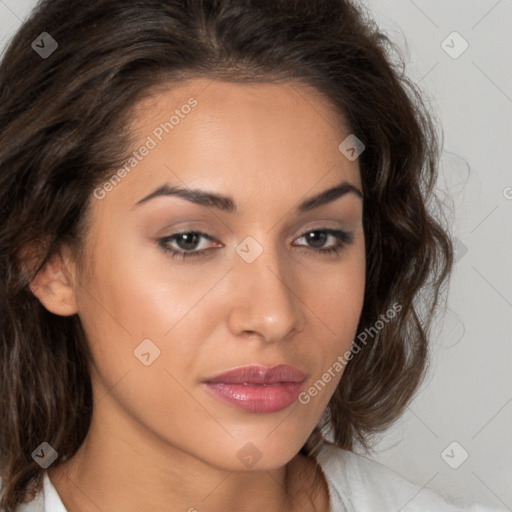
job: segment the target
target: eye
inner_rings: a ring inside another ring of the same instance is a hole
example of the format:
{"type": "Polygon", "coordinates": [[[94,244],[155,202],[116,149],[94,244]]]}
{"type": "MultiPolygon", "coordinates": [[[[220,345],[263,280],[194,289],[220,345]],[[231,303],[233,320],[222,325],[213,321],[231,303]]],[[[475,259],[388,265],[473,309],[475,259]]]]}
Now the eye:
{"type": "MultiPolygon", "coordinates": [[[[214,242],[215,240],[209,235],[205,233],[197,231],[187,231],[178,233],[158,240],[159,245],[165,253],[170,253],[172,257],[176,257],[181,259],[193,257],[202,257],[214,247],[197,250],[202,238],[214,242]],[[177,248],[170,246],[171,243],[175,244],[177,248]]],[[[353,234],[342,230],[326,228],[314,228],[302,234],[297,240],[304,238],[308,244],[312,244],[311,250],[315,253],[323,255],[330,254],[337,254],[341,252],[347,244],[353,243],[353,234]],[[323,248],[329,236],[333,238],[335,243],[329,247],[323,248]]]]}
{"type": "Polygon", "coordinates": [[[313,250],[318,253],[323,254],[339,254],[344,249],[345,245],[353,243],[353,234],[346,231],[327,228],[315,228],[310,230],[309,230],[299,237],[299,240],[305,238],[308,243],[313,245],[313,250]],[[329,237],[334,238],[335,242],[332,246],[325,248],[318,248],[319,246],[323,246],[329,237]]]}
{"type": "Polygon", "coordinates": [[[204,249],[197,251],[197,245],[201,238],[213,241],[214,239],[205,233],[194,231],[185,231],[187,232],[176,233],[170,236],[158,240],[159,244],[165,253],[170,253],[172,257],[177,257],[181,258],[203,256],[209,249],[204,249]],[[170,242],[174,243],[178,246],[178,250],[173,248],[169,245],[170,242]]]}

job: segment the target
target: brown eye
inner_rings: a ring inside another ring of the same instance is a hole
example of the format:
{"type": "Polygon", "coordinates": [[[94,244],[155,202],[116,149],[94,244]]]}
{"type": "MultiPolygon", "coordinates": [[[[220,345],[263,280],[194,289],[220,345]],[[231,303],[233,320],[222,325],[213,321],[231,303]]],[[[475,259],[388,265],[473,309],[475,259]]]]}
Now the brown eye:
{"type": "Polygon", "coordinates": [[[202,238],[212,241],[215,239],[204,233],[196,231],[188,231],[184,232],[176,233],[168,237],[163,238],[158,241],[160,246],[166,253],[170,253],[174,257],[183,257],[181,258],[200,256],[210,249],[196,250],[202,238]],[[178,249],[174,249],[170,244],[172,241],[178,249]]]}
{"type": "Polygon", "coordinates": [[[319,253],[339,253],[345,246],[345,245],[353,242],[353,234],[342,230],[328,229],[315,229],[303,233],[300,238],[305,238],[308,244],[312,246],[315,251],[319,253]],[[329,236],[333,237],[336,241],[335,245],[324,249],[322,248],[325,244],[329,236]]]}

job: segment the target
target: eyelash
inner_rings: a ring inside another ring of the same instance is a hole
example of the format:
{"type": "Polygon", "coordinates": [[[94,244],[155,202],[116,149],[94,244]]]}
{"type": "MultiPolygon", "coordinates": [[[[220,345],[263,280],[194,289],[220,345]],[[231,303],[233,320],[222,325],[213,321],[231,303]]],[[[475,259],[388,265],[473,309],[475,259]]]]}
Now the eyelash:
{"type": "MultiPolygon", "coordinates": [[[[298,237],[301,238],[311,233],[326,233],[335,237],[338,240],[335,246],[323,249],[312,248],[313,252],[325,256],[331,255],[333,256],[339,254],[344,249],[345,245],[353,243],[353,234],[345,231],[327,228],[314,228],[303,233],[298,237]]],[[[191,257],[198,257],[202,256],[213,248],[194,251],[175,250],[169,247],[168,242],[177,238],[183,235],[199,235],[211,241],[215,241],[212,237],[204,233],[197,231],[185,231],[157,240],[164,253],[169,253],[172,257],[183,259],[191,257]]]]}

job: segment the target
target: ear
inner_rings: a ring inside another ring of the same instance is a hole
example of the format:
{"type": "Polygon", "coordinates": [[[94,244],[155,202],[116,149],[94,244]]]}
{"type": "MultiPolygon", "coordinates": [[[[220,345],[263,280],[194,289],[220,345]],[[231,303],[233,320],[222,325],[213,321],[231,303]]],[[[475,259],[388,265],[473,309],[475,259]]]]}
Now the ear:
{"type": "Polygon", "coordinates": [[[53,254],[49,260],[33,279],[29,284],[29,288],[47,310],[55,314],[62,316],[70,316],[78,312],[75,293],[76,288],[75,283],[75,275],[76,275],[74,262],[70,248],[63,243],[53,254]]]}

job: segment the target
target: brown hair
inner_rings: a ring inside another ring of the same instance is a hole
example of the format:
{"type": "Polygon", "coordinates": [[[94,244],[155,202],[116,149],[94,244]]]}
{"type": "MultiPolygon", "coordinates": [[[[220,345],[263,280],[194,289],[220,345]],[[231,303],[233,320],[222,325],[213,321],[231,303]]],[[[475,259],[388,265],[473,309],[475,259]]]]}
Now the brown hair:
{"type": "Polygon", "coordinates": [[[90,423],[92,395],[86,361],[91,357],[78,315],[63,318],[47,311],[27,286],[61,242],[81,248],[89,202],[94,188],[124,162],[130,150],[129,113],[153,88],[195,77],[235,81],[260,81],[299,80],[321,92],[365,146],[359,161],[365,199],[363,212],[367,265],[365,299],[357,332],[370,328],[397,302],[401,310],[348,362],[341,381],[328,406],[324,424],[316,428],[301,452],[313,456],[322,441],[321,426],[330,427],[334,444],[352,451],[358,445],[368,450],[372,436],[389,426],[404,410],[423,379],[427,365],[429,328],[452,263],[452,246],[446,230],[427,207],[434,196],[439,146],[434,122],[416,86],[404,74],[403,58],[392,61],[400,53],[361,7],[344,0],[42,0],[8,45],[0,67],[0,344],[0,466],[2,481],[0,508],[9,512],[24,500],[31,482],[40,489],[42,470],[30,455],[43,440],[60,454],[55,464],[72,456],[85,438],[90,423]],[[44,31],[57,40],[58,48],[46,59],[37,54],[30,45],[44,31]],[[24,272],[19,262],[22,254],[33,262],[30,272],[24,272]]]}

